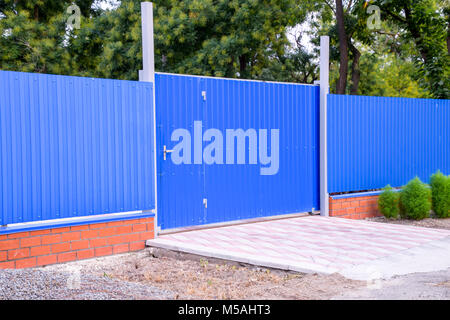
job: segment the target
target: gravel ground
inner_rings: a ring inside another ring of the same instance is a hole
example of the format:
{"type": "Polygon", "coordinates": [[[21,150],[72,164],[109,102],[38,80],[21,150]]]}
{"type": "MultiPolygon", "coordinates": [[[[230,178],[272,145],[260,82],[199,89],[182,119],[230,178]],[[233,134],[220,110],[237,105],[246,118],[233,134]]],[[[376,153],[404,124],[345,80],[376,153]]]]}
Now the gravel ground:
{"type": "Polygon", "coordinates": [[[163,292],[173,292],[175,299],[255,299],[259,300],[272,299],[300,300],[307,299],[327,299],[365,285],[365,282],[350,280],[336,274],[332,275],[304,274],[273,270],[219,260],[206,259],[191,255],[169,252],[163,250],[156,252],[150,248],[143,251],[99,258],[72,262],[62,265],[47,266],[44,270],[50,271],[78,269],[83,276],[93,276],[97,279],[105,275],[124,283],[137,283],[141,285],[155,287],[163,292]]]}
{"type": "Polygon", "coordinates": [[[257,300],[274,299],[297,300],[352,299],[450,299],[450,269],[444,271],[412,274],[374,282],[353,281],[337,274],[330,275],[304,274],[273,270],[219,260],[206,259],[191,255],[147,249],[137,252],[79,261],[33,269],[11,270],[0,270],[0,300],[54,300],[66,300],[71,299],[85,300],[180,299],[253,299],[257,300]]]}
{"type": "MultiPolygon", "coordinates": [[[[0,300],[9,299],[20,300],[24,299],[37,300],[68,299],[91,300],[172,299],[285,299],[289,300],[326,299],[450,299],[450,270],[430,273],[408,275],[380,281],[377,289],[365,282],[350,280],[338,274],[326,275],[296,273],[274,270],[214,259],[207,259],[191,255],[147,248],[143,251],[48,266],[41,268],[18,270],[0,270],[0,300]]],[[[450,219],[426,219],[421,221],[403,220],[390,220],[383,217],[368,219],[377,222],[401,224],[433,228],[450,229],[450,219]]]]}
{"type": "Polygon", "coordinates": [[[395,220],[397,219],[387,219],[384,217],[374,217],[376,218],[372,218],[366,219],[370,221],[379,222],[397,224],[416,226],[430,228],[441,229],[445,229],[450,230],[450,218],[445,219],[429,218],[422,220],[417,221],[413,220],[401,219],[395,220]]]}
{"type": "Polygon", "coordinates": [[[81,273],[79,279],[76,272],[60,272],[52,270],[32,269],[24,269],[20,270],[0,270],[0,300],[70,300],[74,299],[81,300],[131,300],[154,299],[170,299],[174,296],[168,291],[159,289],[150,285],[144,285],[137,283],[116,280],[105,276],[98,276],[81,273]]]}

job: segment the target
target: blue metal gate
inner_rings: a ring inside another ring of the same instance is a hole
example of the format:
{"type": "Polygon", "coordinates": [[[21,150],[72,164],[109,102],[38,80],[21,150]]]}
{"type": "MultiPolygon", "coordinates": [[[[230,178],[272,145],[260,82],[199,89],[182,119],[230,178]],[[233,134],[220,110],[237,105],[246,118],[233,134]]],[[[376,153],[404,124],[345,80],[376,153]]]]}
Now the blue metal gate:
{"type": "Polygon", "coordinates": [[[155,84],[156,96],[158,171],[158,224],[162,229],[166,229],[301,212],[308,212],[319,208],[318,157],[319,147],[319,87],[306,85],[274,83],[164,74],[156,74],[155,84]],[[245,146],[243,155],[239,150],[240,140],[245,146]],[[185,148],[180,152],[179,146],[183,141],[185,148]],[[279,144],[274,144],[278,134],[279,144]],[[218,148],[211,149],[213,143],[218,148]],[[182,139],[180,133],[186,135],[182,139]],[[278,162],[276,157],[278,147],[278,162]]]}

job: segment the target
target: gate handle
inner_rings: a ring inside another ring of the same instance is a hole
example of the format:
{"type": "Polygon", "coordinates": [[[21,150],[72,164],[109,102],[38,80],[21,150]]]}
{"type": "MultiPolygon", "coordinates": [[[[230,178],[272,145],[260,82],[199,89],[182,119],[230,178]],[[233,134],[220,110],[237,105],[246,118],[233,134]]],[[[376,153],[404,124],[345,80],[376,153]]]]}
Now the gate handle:
{"type": "Polygon", "coordinates": [[[167,153],[172,153],[173,151],[174,150],[169,150],[165,147],[167,146],[165,144],[163,147],[163,159],[166,160],[166,157],[167,153]]]}

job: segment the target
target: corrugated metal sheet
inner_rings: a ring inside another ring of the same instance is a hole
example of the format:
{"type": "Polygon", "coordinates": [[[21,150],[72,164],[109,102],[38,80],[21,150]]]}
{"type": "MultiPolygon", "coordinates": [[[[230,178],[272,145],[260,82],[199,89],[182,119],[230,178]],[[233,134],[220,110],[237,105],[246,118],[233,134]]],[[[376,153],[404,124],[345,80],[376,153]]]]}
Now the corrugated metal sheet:
{"type": "Polygon", "coordinates": [[[149,209],[154,209],[153,147],[152,84],[148,83],[0,71],[0,225],[23,222],[149,209]]]}
{"type": "Polygon", "coordinates": [[[355,191],[381,188],[389,184],[393,186],[402,186],[416,176],[427,182],[432,174],[439,169],[446,174],[450,174],[450,100],[417,99],[357,96],[329,95],[328,102],[328,156],[329,192],[355,191]]]}
{"type": "Polygon", "coordinates": [[[306,212],[319,207],[318,190],[318,173],[319,88],[315,86],[235,80],[162,74],[156,74],[156,94],[158,141],[159,198],[158,207],[158,221],[161,227],[165,229],[300,212],[306,212]],[[203,132],[211,128],[219,129],[225,135],[226,129],[280,129],[280,164],[278,174],[270,176],[260,176],[260,165],[222,165],[188,164],[174,165],[169,157],[164,162],[162,151],[164,144],[170,150],[176,143],[170,140],[172,131],[181,127],[193,132],[193,123],[197,120],[203,122],[203,132]],[[207,209],[203,205],[203,199],[207,199],[207,209]],[[206,95],[206,101],[202,96],[202,90],[206,95]]]}

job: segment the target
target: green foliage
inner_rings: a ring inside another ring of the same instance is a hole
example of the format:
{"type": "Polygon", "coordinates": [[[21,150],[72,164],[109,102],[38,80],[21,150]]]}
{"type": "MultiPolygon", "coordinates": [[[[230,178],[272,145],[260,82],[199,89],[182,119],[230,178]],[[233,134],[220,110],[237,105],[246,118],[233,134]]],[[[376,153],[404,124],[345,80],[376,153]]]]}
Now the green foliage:
{"type": "Polygon", "coordinates": [[[25,10],[19,10],[16,15],[13,11],[5,11],[6,17],[1,20],[0,31],[0,69],[32,72],[55,73],[67,73],[69,57],[66,50],[58,44],[63,43],[63,39],[65,32],[65,18],[61,15],[52,16],[47,23],[42,23],[37,20],[32,19],[29,12],[25,10]]]}
{"type": "Polygon", "coordinates": [[[156,1],[155,33],[156,63],[158,70],[170,72],[198,74],[227,77],[256,78],[272,63],[275,58],[284,54],[288,42],[286,36],[286,28],[301,22],[304,17],[296,0],[269,0],[265,1],[243,0],[203,0],[188,0],[184,1],[156,1]]]}
{"type": "MultiPolygon", "coordinates": [[[[353,44],[361,53],[360,61],[356,60],[353,50],[349,51],[349,63],[346,93],[350,93],[354,84],[352,74],[354,66],[356,71],[355,75],[361,74],[357,94],[448,99],[450,95],[450,46],[447,45],[450,32],[450,9],[448,0],[361,0],[357,1],[343,0],[345,20],[345,26],[348,36],[349,45],[353,44]],[[368,5],[377,5],[381,10],[381,28],[371,31],[366,25],[371,14],[367,11],[368,5]]],[[[319,13],[313,18],[314,40],[317,45],[319,35],[326,34],[330,35],[330,86],[331,92],[336,92],[336,84],[340,74],[339,69],[340,52],[334,13],[335,9],[334,1],[316,1],[323,4],[314,10],[319,13]]]]}
{"type": "Polygon", "coordinates": [[[77,64],[68,47],[71,35],[66,28],[66,22],[69,15],[66,11],[73,1],[78,4],[82,13],[89,17],[95,15],[95,10],[91,8],[93,0],[81,0],[77,1],[61,0],[37,1],[27,0],[21,1],[5,0],[0,2],[0,69],[18,71],[63,74],[77,74],[77,64]]]}
{"type": "Polygon", "coordinates": [[[431,98],[429,92],[422,88],[419,84],[419,82],[414,79],[415,69],[414,65],[410,62],[402,60],[394,54],[387,54],[382,56],[372,53],[365,53],[361,59],[361,79],[358,94],[370,96],[402,97],[417,98],[431,98]]]}
{"type": "Polygon", "coordinates": [[[393,191],[392,187],[389,185],[384,188],[384,190],[380,195],[378,201],[379,209],[382,214],[387,218],[397,218],[399,214],[399,202],[400,194],[397,192],[393,191]]]}
{"type": "Polygon", "coordinates": [[[432,93],[434,98],[441,99],[450,99],[450,47],[448,46],[449,10],[448,1],[442,0],[375,0],[373,4],[380,5],[382,12],[382,19],[388,20],[392,23],[398,26],[401,31],[397,40],[413,45],[414,50],[407,52],[409,54],[408,58],[412,60],[416,67],[415,78],[423,81],[419,82],[432,93]]]}
{"type": "MultiPolygon", "coordinates": [[[[296,0],[274,0],[264,1],[246,0],[242,1],[216,0],[187,0],[183,1],[167,0],[154,0],[155,66],[158,71],[212,76],[250,78],[260,78],[263,73],[268,77],[273,77],[274,73],[285,70],[284,65],[279,70],[277,59],[284,56],[288,43],[286,36],[286,28],[300,22],[304,17],[296,0]]],[[[105,30],[104,47],[96,73],[103,77],[123,79],[137,79],[137,72],[141,67],[140,0],[122,1],[117,9],[106,13],[98,19],[97,28],[105,30]]]]}
{"type": "MultiPolygon", "coordinates": [[[[318,45],[320,35],[327,34],[331,36],[331,91],[335,90],[335,82],[339,75],[339,41],[336,28],[335,1],[309,0],[305,1],[289,0],[154,0],[155,62],[157,71],[228,77],[311,83],[318,78],[318,45]],[[305,21],[310,25],[301,32],[310,35],[313,49],[287,41],[287,32],[305,21]]],[[[138,69],[142,70],[140,0],[122,0],[116,7],[106,10],[100,9],[99,3],[109,0],[0,0],[0,69],[8,70],[89,76],[122,79],[138,79],[138,69]],[[82,9],[81,29],[69,30],[66,25],[69,14],[65,11],[73,1],[82,9]]],[[[368,14],[363,0],[352,1],[343,0],[345,11],[345,25],[350,43],[348,91],[359,86],[357,94],[370,95],[449,98],[450,60],[446,43],[450,20],[448,3],[443,0],[371,0],[369,4],[378,4],[382,10],[382,30],[368,30],[367,25],[368,14]]]]}
{"type": "Polygon", "coordinates": [[[430,184],[432,189],[432,208],[436,215],[440,218],[450,218],[450,176],[444,176],[439,170],[436,174],[432,175],[430,184]]]}
{"type": "MultiPolygon", "coordinates": [[[[108,11],[96,19],[94,26],[90,33],[99,32],[103,43],[103,50],[100,52],[98,64],[94,74],[99,77],[108,78],[130,80],[138,80],[138,70],[142,69],[141,29],[140,1],[122,1],[120,5],[116,10],[108,11]]],[[[98,38],[98,35],[91,36],[98,38]]]]}
{"type": "Polygon", "coordinates": [[[402,190],[400,197],[400,213],[402,217],[415,220],[421,220],[425,218],[429,217],[430,212],[431,208],[431,191],[429,187],[418,178],[416,178],[410,181],[402,190]]]}
{"type": "Polygon", "coordinates": [[[296,37],[296,45],[284,54],[275,56],[271,58],[270,63],[264,66],[260,74],[258,74],[258,79],[268,81],[276,81],[293,82],[313,84],[315,80],[318,80],[319,74],[319,69],[315,58],[315,54],[307,52],[301,44],[301,37],[300,35],[296,37]]]}

